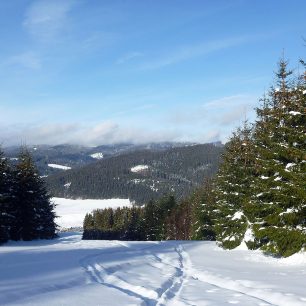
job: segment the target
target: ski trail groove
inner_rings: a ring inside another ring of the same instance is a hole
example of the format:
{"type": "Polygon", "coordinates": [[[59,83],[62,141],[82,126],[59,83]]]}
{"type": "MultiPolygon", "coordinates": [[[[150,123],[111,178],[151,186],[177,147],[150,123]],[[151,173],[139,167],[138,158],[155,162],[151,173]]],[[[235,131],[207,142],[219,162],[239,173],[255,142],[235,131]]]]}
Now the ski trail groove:
{"type": "MultiPolygon", "coordinates": [[[[184,271],[184,259],[182,255],[182,247],[179,245],[174,248],[175,253],[177,253],[178,259],[177,265],[166,262],[156,254],[152,248],[150,253],[144,251],[144,249],[129,251],[123,250],[127,253],[147,255],[147,259],[157,261],[159,264],[172,267],[175,271],[161,286],[161,288],[154,290],[146,288],[142,286],[137,286],[127,282],[114,274],[118,269],[130,265],[130,263],[123,262],[107,268],[103,268],[103,256],[109,255],[109,253],[105,254],[101,253],[90,255],[82,259],[80,263],[83,268],[86,272],[88,277],[88,283],[97,283],[120,291],[128,295],[139,299],[142,301],[142,305],[155,306],[162,306],[167,304],[171,300],[175,301],[187,276],[184,271]]],[[[152,265],[150,265],[161,273],[165,270],[162,268],[157,268],[152,265]]],[[[158,253],[160,253],[161,249],[157,249],[158,253]]],[[[170,261],[173,259],[169,257],[170,261]]],[[[140,256],[141,260],[144,259],[140,256]]],[[[191,304],[183,303],[187,305],[191,304]]]]}
{"type": "MultiPolygon", "coordinates": [[[[157,301],[156,305],[159,306],[164,306],[171,301],[173,302],[177,300],[182,288],[188,277],[185,271],[185,259],[183,255],[183,249],[181,245],[177,245],[174,249],[178,256],[178,266],[173,266],[176,270],[175,274],[169,279],[168,285],[161,294],[157,301]]],[[[185,303],[183,304],[190,305],[185,302],[180,300],[180,304],[185,303]]],[[[166,264],[168,263],[163,263],[166,264]]]]}
{"type": "MultiPolygon", "coordinates": [[[[115,289],[124,293],[128,295],[136,298],[142,300],[141,305],[156,305],[156,301],[157,293],[154,291],[141,286],[136,286],[125,281],[116,276],[111,272],[109,272],[112,268],[105,269],[100,263],[102,261],[103,263],[103,256],[111,254],[107,253],[100,252],[100,253],[87,256],[80,261],[81,265],[86,272],[88,276],[88,283],[97,283],[107,287],[115,289]]],[[[116,265],[117,267],[121,267],[129,264],[127,263],[126,263],[116,265]]],[[[143,252],[143,248],[142,250],[133,251],[134,254],[139,252],[143,252]]]]}

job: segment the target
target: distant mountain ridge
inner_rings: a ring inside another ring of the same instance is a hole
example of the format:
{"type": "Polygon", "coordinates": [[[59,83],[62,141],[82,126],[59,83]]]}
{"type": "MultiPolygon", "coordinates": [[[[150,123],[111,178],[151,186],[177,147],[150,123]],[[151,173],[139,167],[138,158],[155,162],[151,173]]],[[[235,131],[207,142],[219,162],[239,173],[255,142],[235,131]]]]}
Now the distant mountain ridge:
{"type": "MultiPolygon", "coordinates": [[[[63,144],[54,146],[48,145],[42,145],[28,146],[28,150],[30,151],[32,156],[41,176],[48,176],[60,172],[66,168],[64,167],[77,168],[89,164],[97,160],[119,155],[128,152],[132,152],[138,150],[151,150],[156,151],[165,150],[171,148],[193,145],[195,143],[171,142],[164,142],[160,143],[151,143],[138,145],[126,143],[128,144],[101,145],[94,147],[89,147],[78,145],[63,144]],[[53,166],[47,166],[49,165],[55,165],[53,166]]],[[[20,149],[18,146],[4,147],[5,156],[9,158],[13,163],[16,162],[20,149]]]]}
{"type": "MultiPolygon", "coordinates": [[[[128,145],[111,148],[107,147],[109,151],[107,153],[104,146],[98,147],[105,158],[83,165],[79,163],[78,167],[74,167],[70,170],[64,171],[58,171],[45,179],[53,196],[71,198],[88,198],[97,199],[120,198],[127,198],[139,204],[143,204],[152,199],[156,199],[165,194],[173,193],[177,198],[182,198],[190,193],[193,189],[202,184],[205,179],[214,175],[218,168],[220,156],[223,151],[223,147],[220,143],[206,144],[179,144],[165,143],[136,146],[130,146],[128,145]]],[[[94,153],[86,150],[86,157],[94,153]]],[[[98,153],[95,147],[95,153],[98,153]]]]}

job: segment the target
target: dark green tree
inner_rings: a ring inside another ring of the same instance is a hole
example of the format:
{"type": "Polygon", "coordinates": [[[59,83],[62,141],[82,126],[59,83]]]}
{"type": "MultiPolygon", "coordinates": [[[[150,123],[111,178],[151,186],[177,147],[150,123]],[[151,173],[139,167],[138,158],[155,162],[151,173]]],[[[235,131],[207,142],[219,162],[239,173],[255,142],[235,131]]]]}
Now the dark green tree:
{"type": "Polygon", "coordinates": [[[19,157],[19,161],[16,167],[15,171],[14,202],[16,209],[16,222],[14,227],[11,231],[11,238],[15,240],[30,240],[42,238],[45,239],[50,239],[56,236],[55,232],[56,230],[54,204],[50,201],[50,197],[43,181],[39,176],[29,152],[26,148],[22,148],[19,157]]]}
{"type": "Polygon", "coordinates": [[[255,223],[254,227],[255,239],[254,247],[259,247],[267,252],[282,256],[288,256],[300,250],[306,244],[305,225],[306,186],[305,181],[306,166],[305,161],[306,142],[305,99],[305,80],[301,78],[292,78],[292,71],[288,70],[288,64],[283,58],[279,64],[278,72],[276,74],[276,85],[271,88],[262,106],[257,109],[258,118],[255,129],[255,139],[257,167],[257,174],[251,201],[252,210],[255,223]]]}
{"type": "Polygon", "coordinates": [[[14,224],[15,220],[12,200],[12,188],[13,184],[12,173],[11,169],[8,164],[7,160],[4,155],[0,147],[0,243],[5,242],[10,239],[10,227],[14,224]]]}
{"type": "Polygon", "coordinates": [[[196,240],[215,240],[216,238],[215,228],[216,216],[216,212],[215,195],[213,191],[213,182],[211,179],[207,179],[202,187],[197,190],[191,197],[190,202],[193,203],[193,212],[194,220],[192,228],[192,238],[196,240]]]}
{"type": "Polygon", "coordinates": [[[229,248],[234,248],[241,244],[246,239],[250,238],[245,236],[250,225],[247,214],[245,212],[245,208],[248,204],[250,199],[250,187],[253,183],[254,179],[255,161],[253,154],[252,127],[245,121],[243,127],[234,132],[230,140],[227,144],[223,156],[223,160],[221,164],[215,180],[214,195],[216,203],[216,208],[214,212],[216,216],[215,228],[217,240],[222,247],[229,248]]]}
{"type": "Polygon", "coordinates": [[[157,204],[151,200],[145,205],[144,209],[143,224],[145,235],[145,240],[151,241],[155,241],[159,239],[160,227],[159,222],[160,224],[159,215],[159,210],[157,204]]]}

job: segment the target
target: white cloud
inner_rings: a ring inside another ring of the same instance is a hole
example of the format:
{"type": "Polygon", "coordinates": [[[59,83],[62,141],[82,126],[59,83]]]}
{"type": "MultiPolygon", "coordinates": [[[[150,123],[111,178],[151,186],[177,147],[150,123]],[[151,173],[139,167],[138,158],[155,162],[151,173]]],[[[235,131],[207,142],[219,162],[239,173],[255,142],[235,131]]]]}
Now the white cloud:
{"type": "Polygon", "coordinates": [[[51,0],[53,1],[45,0],[42,0],[33,2],[26,12],[25,17],[23,24],[24,28],[34,37],[42,41],[46,42],[55,39],[61,32],[65,26],[67,21],[67,16],[69,12],[72,8],[74,4],[74,0],[51,0]]]}
{"type": "Polygon", "coordinates": [[[0,126],[0,141],[4,146],[17,145],[24,143],[29,145],[40,144],[49,144],[54,145],[66,143],[87,145],[92,146],[103,144],[109,144],[126,142],[137,143],[155,142],[173,140],[178,140],[180,135],[177,131],[162,130],[151,130],[140,127],[132,126],[123,126],[111,121],[106,121],[91,125],[83,125],[75,123],[67,124],[58,124],[14,125],[3,127],[0,126]]]}

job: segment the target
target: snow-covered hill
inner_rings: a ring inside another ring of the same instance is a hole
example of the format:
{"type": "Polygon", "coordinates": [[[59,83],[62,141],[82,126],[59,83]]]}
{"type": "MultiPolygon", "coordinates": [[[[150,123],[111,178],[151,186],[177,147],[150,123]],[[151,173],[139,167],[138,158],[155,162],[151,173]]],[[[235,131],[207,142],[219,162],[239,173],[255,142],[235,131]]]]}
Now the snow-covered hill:
{"type": "Polygon", "coordinates": [[[306,254],[297,254],[284,260],[266,257],[257,252],[240,250],[226,251],[219,248],[212,242],[184,242],[178,241],[156,242],[88,241],[81,241],[80,233],[64,233],[59,239],[46,241],[22,242],[12,242],[0,247],[0,305],[87,305],[176,305],[226,305],[257,306],[272,305],[299,306],[306,305],[305,281],[306,273],[306,254]]]}

